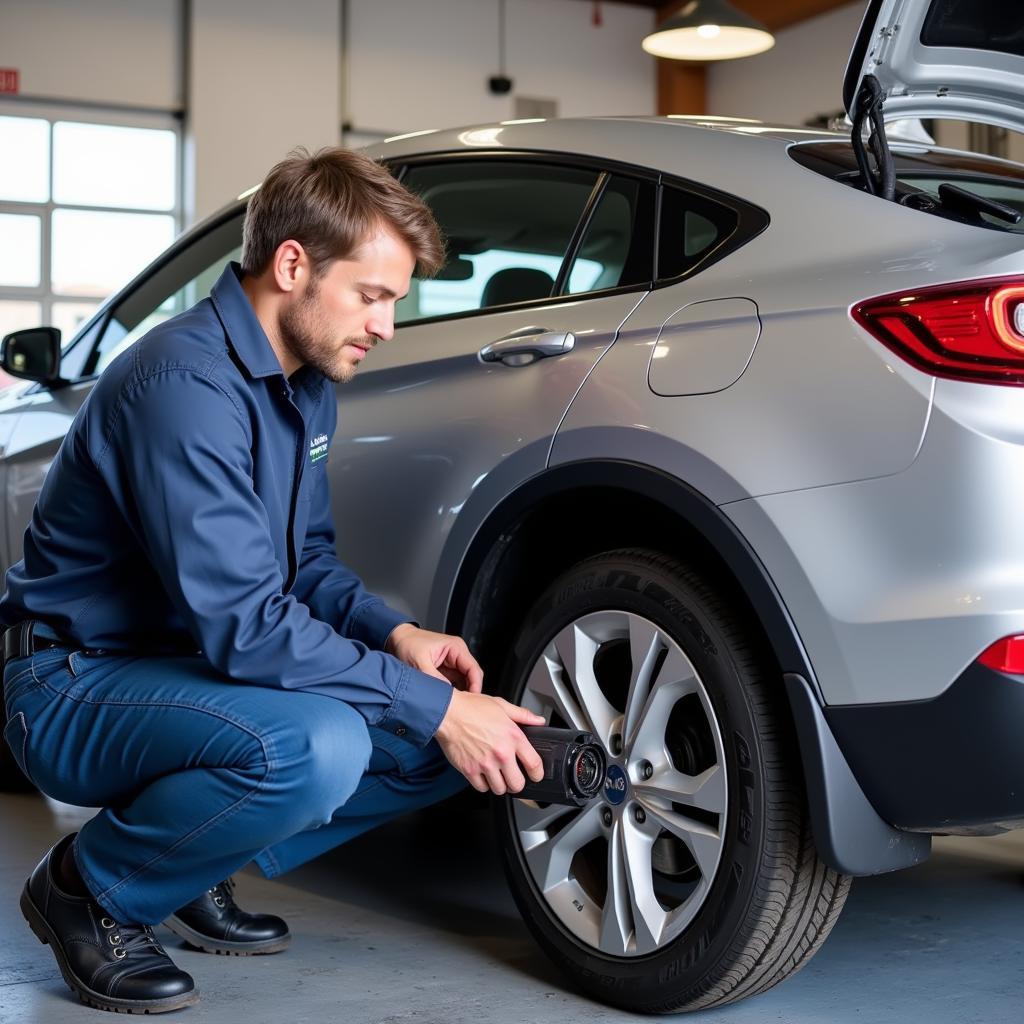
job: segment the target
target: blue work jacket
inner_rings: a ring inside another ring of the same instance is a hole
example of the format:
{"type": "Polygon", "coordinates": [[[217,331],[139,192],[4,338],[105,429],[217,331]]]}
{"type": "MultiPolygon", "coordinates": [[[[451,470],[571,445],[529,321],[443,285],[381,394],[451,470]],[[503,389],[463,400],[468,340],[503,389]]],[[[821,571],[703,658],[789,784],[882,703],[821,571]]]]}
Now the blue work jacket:
{"type": "Polygon", "coordinates": [[[225,269],[210,297],[157,327],[109,363],[78,412],[48,472],[24,536],[23,559],[8,569],[0,613],[3,626],[31,617],[44,622],[84,647],[150,653],[201,653],[231,682],[325,694],[346,702],[375,724],[422,746],[432,737],[452,698],[450,684],[412,668],[381,650],[394,627],[410,619],[370,593],[336,555],[327,470],[329,447],[338,420],[334,386],[321,373],[306,365],[287,378],[240,284],[241,268],[234,262],[225,269]]]}

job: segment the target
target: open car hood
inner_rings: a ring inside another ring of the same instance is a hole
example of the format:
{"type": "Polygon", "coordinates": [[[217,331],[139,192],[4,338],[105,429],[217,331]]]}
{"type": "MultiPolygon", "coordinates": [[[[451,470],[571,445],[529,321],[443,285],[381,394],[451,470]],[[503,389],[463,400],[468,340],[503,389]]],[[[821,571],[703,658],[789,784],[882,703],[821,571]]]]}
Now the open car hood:
{"type": "Polygon", "coordinates": [[[943,118],[988,123],[1024,133],[1024,5],[1018,0],[870,0],[847,67],[843,92],[844,105],[850,118],[861,81],[867,74],[877,78],[884,98],[883,115],[885,121],[906,118],[943,118]]]}

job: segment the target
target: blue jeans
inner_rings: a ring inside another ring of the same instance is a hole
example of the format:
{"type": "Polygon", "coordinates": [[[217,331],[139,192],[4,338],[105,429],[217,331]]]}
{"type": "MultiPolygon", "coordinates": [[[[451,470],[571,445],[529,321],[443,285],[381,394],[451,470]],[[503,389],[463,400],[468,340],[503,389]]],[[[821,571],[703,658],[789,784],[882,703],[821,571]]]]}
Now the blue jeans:
{"type": "Polygon", "coordinates": [[[435,740],[422,749],[368,724],[350,705],[324,695],[243,685],[223,677],[201,656],[142,657],[51,648],[7,662],[3,675],[8,724],[3,733],[22,769],[42,792],[66,803],[103,808],[81,828],[73,850],[84,881],[96,900],[117,920],[153,925],[253,859],[268,878],[278,875],[398,815],[434,803],[462,789],[466,780],[445,760],[435,740]]]}

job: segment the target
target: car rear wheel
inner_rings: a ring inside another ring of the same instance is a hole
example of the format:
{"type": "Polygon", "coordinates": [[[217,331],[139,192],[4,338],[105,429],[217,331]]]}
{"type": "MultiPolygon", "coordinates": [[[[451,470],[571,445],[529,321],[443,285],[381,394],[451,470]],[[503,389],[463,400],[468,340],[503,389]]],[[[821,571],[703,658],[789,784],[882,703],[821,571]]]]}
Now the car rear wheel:
{"type": "Polygon", "coordinates": [[[823,942],[840,914],[851,880],[828,868],[815,854],[799,769],[799,755],[779,677],[754,630],[718,591],[687,565],[655,552],[632,549],[601,554],[581,562],[555,581],[535,603],[517,638],[501,684],[505,696],[542,714],[553,725],[589,730],[604,744],[609,766],[603,794],[580,809],[510,798],[499,802],[497,819],[506,870],[517,905],[539,943],[588,995],[633,1011],[668,1012],[716,1006],[764,991],[798,970],[823,942]]]}

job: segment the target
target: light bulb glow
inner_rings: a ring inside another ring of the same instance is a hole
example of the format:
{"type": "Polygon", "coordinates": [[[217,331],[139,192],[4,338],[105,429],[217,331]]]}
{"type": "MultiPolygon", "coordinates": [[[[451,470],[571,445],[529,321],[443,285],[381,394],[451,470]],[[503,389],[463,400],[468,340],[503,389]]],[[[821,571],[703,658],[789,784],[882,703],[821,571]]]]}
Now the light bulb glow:
{"type": "Polygon", "coordinates": [[[701,26],[661,30],[651,34],[642,41],[643,50],[654,56],[675,59],[708,61],[740,58],[764,52],[774,46],[774,38],[770,33],[756,29],[731,26],[701,25],[701,26]]]}

